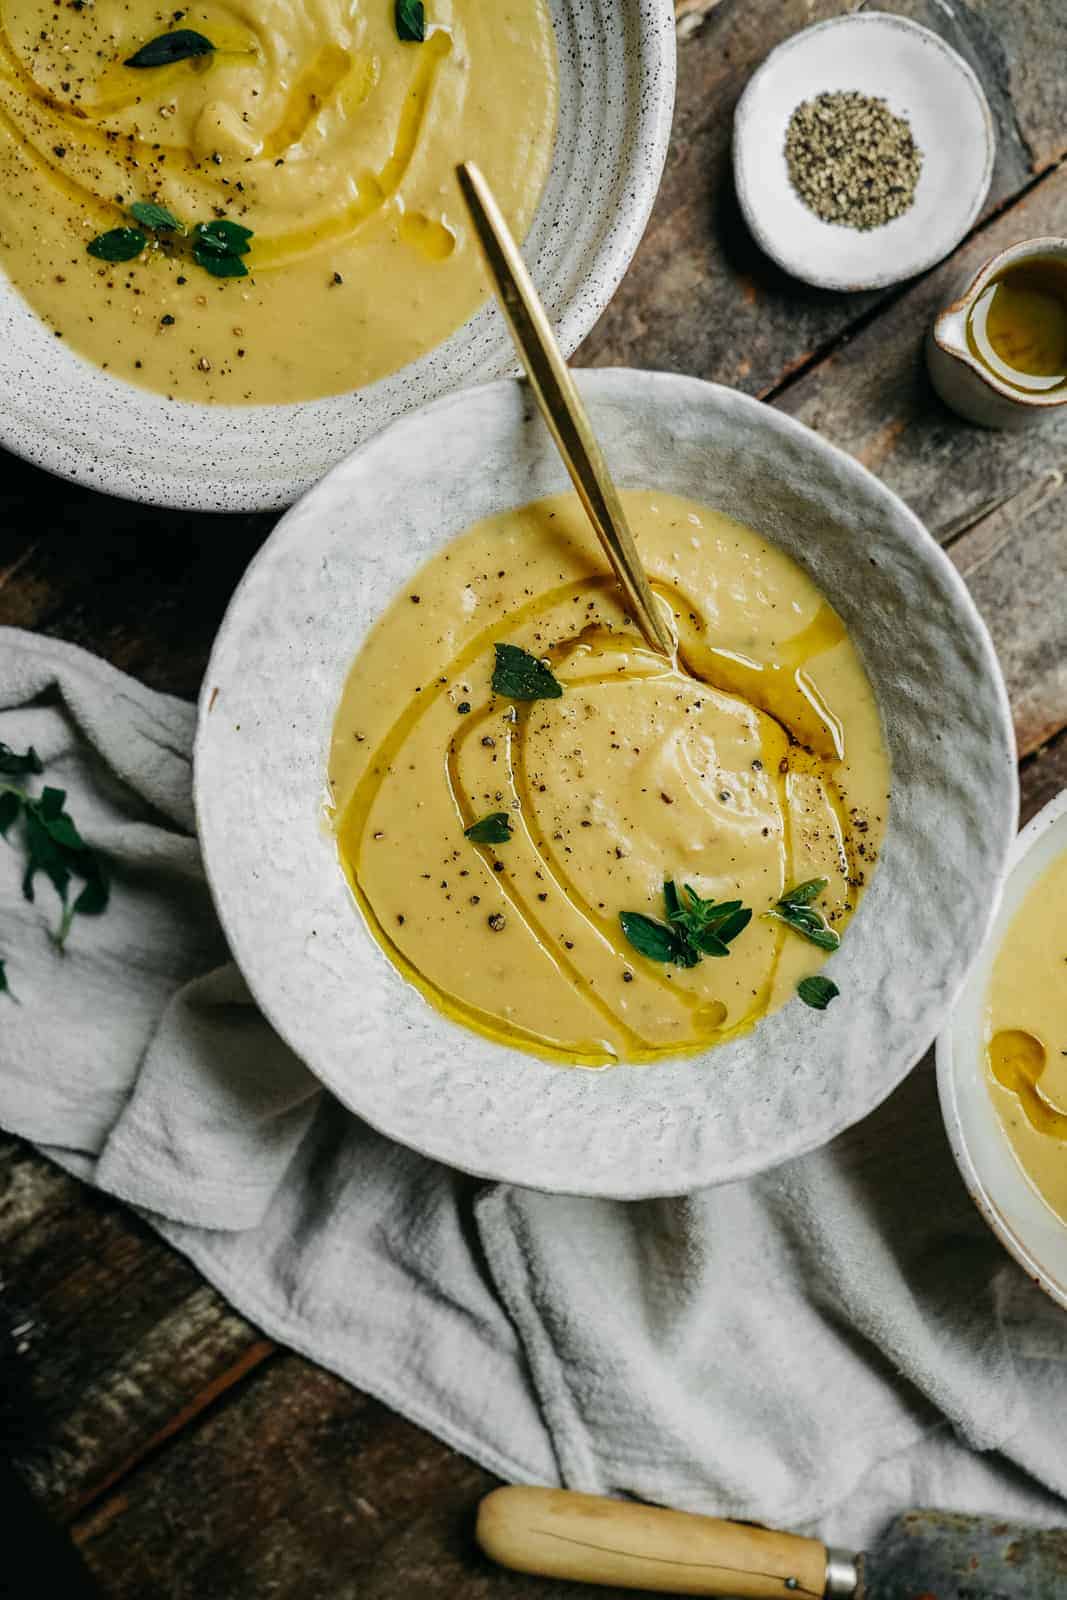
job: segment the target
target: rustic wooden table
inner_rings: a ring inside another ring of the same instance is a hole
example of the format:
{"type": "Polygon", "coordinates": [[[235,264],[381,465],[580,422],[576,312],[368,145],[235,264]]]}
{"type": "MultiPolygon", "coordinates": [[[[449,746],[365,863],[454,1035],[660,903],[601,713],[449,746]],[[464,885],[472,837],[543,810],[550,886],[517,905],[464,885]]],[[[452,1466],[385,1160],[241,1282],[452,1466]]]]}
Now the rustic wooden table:
{"type": "MultiPolygon", "coordinates": [[[[18,1468],[38,1505],[67,1527],[107,1597],[219,1600],[419,1597],[561,1599],[571,1587],[493,1572],[471,1547],[471,1512],[491,1477],[385,1407],[264,1338],[200,1281],[192,1268],[126,1211],[66,1178],[22,1143],[0,1143],[0,1331],[11,1402],[5,1424],[18,1468]]],[[[678,0],[679,102],[665,180],[650,227],[628,278],[582,352],[584,362],[675,369],[733,385],[788,411],[855,455],[905,498],[949,552],[989,624],[1009,682],[1028,815],[1067,781],[1067,493],[1067,433],[1059,422],[1020,436],[983,433],[948,416],[929,389],[921,357],[921,333],[962,276],[999,248],[1024,237],[1067,232],[1067,4],[1059,0],[911,0],[892,6],[942,30],[978,69],[998,118],[999,154],[985,215],[954,257],[923,279],[885,293],[847,296],[818,292],[788,279],[759,254],[742,225],[728,170],[732,107],[752,71],[776,42],[811,22],[855,7],[844,0],[678,0]]],[[[158,688],[194,697],[226,600],[273,518],[183,515],[100,498],[5,457],[0,492],[0,620],[79,642],[158,688]]]]}

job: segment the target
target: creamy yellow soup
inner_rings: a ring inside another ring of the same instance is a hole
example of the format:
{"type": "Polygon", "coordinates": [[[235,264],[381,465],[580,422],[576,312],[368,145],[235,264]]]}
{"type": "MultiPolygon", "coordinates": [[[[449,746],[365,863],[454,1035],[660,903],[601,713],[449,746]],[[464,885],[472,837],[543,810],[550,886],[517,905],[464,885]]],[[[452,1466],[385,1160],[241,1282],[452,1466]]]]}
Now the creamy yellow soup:
{"type": "Polygon", "coordinates": [[[994,963],[986,1003],[986,1045],[989,1088],[1003,1128],[1025,1173],[1053,1211],[1067,1224],[1067,917],[1067,857],[1065,853],[1035,882],[1012,921],[994,963]]]}
{"type": "Polygon", "coordinates": [[[766,913],[796,884],[825,878],[814,908],[831,930],[844,930],[874,866],[887,812],[888,768],[873,691],[840,619],[796,564],[755,532],[707,508],[666,494],[642,492],[623,495],[643,562],[677,632],[680,654],[672,665],[650,651],[636,632],[574,495],[492,517],[445,546],[385,611],[355,660],[336,718],[328,772],[341,861],[370,928],[399,969],[445,1014],[495,1039],[557,1060],[590,1066],[643,1061],[699,1049],[735,1034],[785,1002],[826,959],[826,952],[766,913]],[[650,959],[628,942],[619,914],[638,912],[662,924],[665,880],[718,904],[738,899],[755,914],[722,956],[689,967],[650,959]],[[547,664],[562,694],[520,702],[492,690],[496,645],[514,645],[547,664]],[[506,842],[475,844],[464,830],[494,813],[508,818],[506,842]]]}
{"type": "Polygon", "coordinates": [[[547,0],[426,0],[424,42],[400,39],[393,0],[220,0],[171,12],[143,0],[0,0],[0,260],[7,274],[56,334],[110,372],[176,398],[212,402],[284,404],[354,389],[395,371],[438,345],[486,299],[488,286],[453,174],[458,160],[479,161],[520,237],[533,218],[551,163],[557,108],[556,55],[547,0]],[[161,203],[188,229],[222,218],[252,230],[244,277],[219,279],[194,262],[191,233],[149,232],[149,246],[133,261],[109,264],[86,253],[91,240],[116,228],[137,226],[128,208],[146,200],[161,203]],[[123,64],[143,45],[175,29],[197,32],[216,48],[205,55],[142,69],[123,64]]]}

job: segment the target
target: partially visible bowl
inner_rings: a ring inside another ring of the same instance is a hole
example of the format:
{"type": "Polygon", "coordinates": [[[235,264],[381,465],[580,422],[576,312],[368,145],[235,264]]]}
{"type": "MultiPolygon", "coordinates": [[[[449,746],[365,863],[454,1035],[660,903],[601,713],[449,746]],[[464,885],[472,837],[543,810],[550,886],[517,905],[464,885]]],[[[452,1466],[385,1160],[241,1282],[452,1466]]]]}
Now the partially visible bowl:
{"type": "MultiPolygon", "coordinates": [[[[450,391],[517,370],[510,338],[496,305],[487,305],[444,343],[416,362],[358,391],[292,406],[210,406],[172,400],[117,379],[57,340],[0,271],[0,443],[50,471],[105,492],[153,504],[213,511],[246,511],[287,505],[347,454],[394,419],[450,391]]],[[[669,0],[549,0],[556,36],[560,81],[560,116],[553,166],[524,251],[566,353],[573,351],[592,327],[622,279],[645,227],[659,184],[670,132],[675,86],[675,37],[669,0]]]]}
{"type": "Polygon", "coordinates": [[[1044,807],[1021,832],[1012,848],[1001,906],[981,956],[973,968],[949,1022],[937,1041],[937,1076],[943,1116],[955,1159],[978,1209],[1007,1250],[1058,1304],[1067,1309],[1067,1227],[1041,1198],[1020,1167],[998,1117],[986,1080],[983,1011],[993,963],[1008,927],[1033,884],[1067,848],[1067,793],[1065,789],[1044,807]]]}
{"type": "Polygon", "coordinates": [[[439,545],[483,517],[568,488],[566,473],[523,387],[506,381],[451,397],[395,424],[336,469],[288,513],[250,567],[221,628],[203,686],[195,760],[196,799],[205,867],[230,946],[267,1018],[349,1108],[394,1139],[471,1173],[548,1190],[631,1198],[680,1193],[749,1175],[817,1146],[870,1111],[893,1089],[931,1042],[986,934],[1016,822],[1015,758],[1009,709],[991,643],[959,576],[910,511],[867,471],[796,422],[745,396],[683,376],[608,369],[577,374],[612,468],[624,487],[655,487],[691,496],[759,529],[807,569],[853,633],[879,702],[893,771],[888,833],[872,883],[829,970],[842,996],[820,1014],[794,1000],[751,1032],[703,1055],[592,1074],[545,1062],[460,1028],[430,1006],[393,966],[360,919],[321,813],[332,724],[350,663],[379,613],[439,545]]]}

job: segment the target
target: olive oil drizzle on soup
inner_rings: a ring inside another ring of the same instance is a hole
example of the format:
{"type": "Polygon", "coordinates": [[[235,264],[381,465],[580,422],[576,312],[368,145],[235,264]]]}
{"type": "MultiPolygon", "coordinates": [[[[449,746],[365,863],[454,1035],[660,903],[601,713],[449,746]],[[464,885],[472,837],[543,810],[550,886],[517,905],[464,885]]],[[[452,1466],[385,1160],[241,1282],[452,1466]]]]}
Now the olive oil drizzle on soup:
{"type": "Polygon", "coordinates": [[[593,1067],[697,1051],[746,1029],[794,995],[798,981],[817,972],[827,953],[768,913],[787,889],[825,878],[814,908],[834,932],[844,931],[874,867],[887,813],[888,769],[873,692],[841,620],[795,563],[751,530],[699,505],[669,495],[630,491],[623,497],[653,589],[672,609],[684,671],[651,654],[635,631],[574,495],[551,499],[489,519],[443,547],[382,615],[356,657],[335,722],[329,773],[341,861],[368,925],[398,969],[443,1013],[490,1037],[555,1060],[593,1067]],[[753,918],[722,955],[689,967],[645,958],[623,934],[620,912],[664,918],[663,885],[668,878],[715,902],[743,901],[753,918]],[[495,644],[512,644],[547,664],[563,691],[555,698],[519,702],[493,690],[495,644]],[[494,816],[487,843],[469,839],[465,829],[494,816]]]}
{"type": "Polygon", "coordinates": [[[400,38],[393,0],[220,0],[173,13],[141,0],[97,0],[81,7],[44,0],[0,0],[0,264],[56,335],[110,372],[179,399],[249,404],[294,402],[359,388],[408,364],[446,339],[485,301],[488,285],[453,176],[460,158],[480,162],[520,237],[531,223],[551,165],[558,105],[555,46],[547,0],[428,0],[423,42],[400,38]],[[253,230],[243,276],[221,280],[195,264],[189,233],[151,233],[144,253],[127,262],[104,262],[86,253],[91,240],[111,229],[134,226],[129,207],[159,201],[188,229],[223,218],[253,230]],[[141,70],[125,64],[146,42],[176,30],[197,32],[214,47],[208,53],[141,70]]]}

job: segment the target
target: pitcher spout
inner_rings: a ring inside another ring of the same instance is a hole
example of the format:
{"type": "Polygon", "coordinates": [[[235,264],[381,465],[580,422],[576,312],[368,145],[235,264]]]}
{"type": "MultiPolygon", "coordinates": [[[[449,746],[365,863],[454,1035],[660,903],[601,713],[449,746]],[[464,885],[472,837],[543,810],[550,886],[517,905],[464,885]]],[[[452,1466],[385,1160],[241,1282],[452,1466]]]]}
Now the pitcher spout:
{"type": "Polygon", "coordinates": [[[962,300],[955,302],[941,311],[935,320],[933,330],[935,340],[940,348],[950,354],[967,359],[970,355],[967,338],[967,324],[971,306],[971,300],[962,300]]]}

